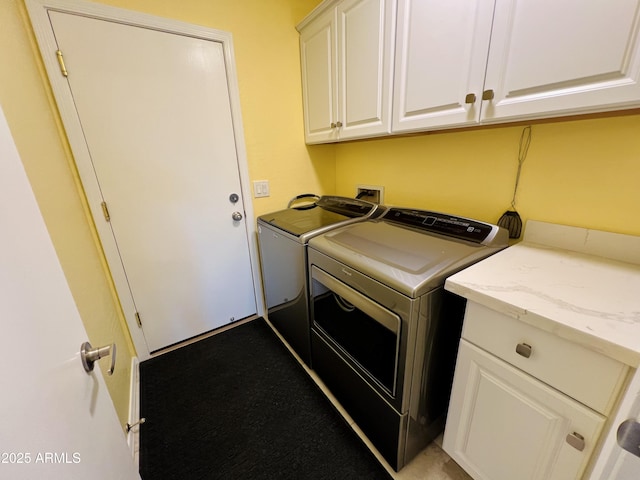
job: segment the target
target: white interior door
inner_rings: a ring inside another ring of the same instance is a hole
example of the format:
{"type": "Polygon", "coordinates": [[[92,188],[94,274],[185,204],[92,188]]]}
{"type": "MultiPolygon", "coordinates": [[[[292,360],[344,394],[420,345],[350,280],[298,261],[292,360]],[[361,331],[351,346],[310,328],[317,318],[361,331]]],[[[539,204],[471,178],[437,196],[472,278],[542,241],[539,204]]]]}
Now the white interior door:
{"type": "MultiPolygon", "coordinates": [[[[224,45],[218,41],[49,9],[48,13],[57,46],[64,56],[70,93],[82,134],[72,145],[79,163],[85,149],[91,168],[80,172],[85,185],[88,176],[95,175],[100,200],[105,202],[110,216],[109,229],[100,231],[103,243],[115,242],[115,249],[105,249],[121,300],[131,296],[134,312],[124,312],[130,316],[138,313],[147,347],[151,352],[256,313],[255,291],[238,162],[236,127],[232,115],[224,45]]],[[[104,222],[98,206],[92,205],[96,222],[104,222]]],[[[60,71],[49,71],[49,75],[60,75],[60,71]]]]}
{"type": "Polygon", "coordinates": [[[2,228],[0,239],[0,361],[3,366],[2,385],[3,392],[0,396],[1,425],[0,434],[0,479],[49,479],[94,478],[107,480],[139,478],[100,370],[105,366],[98,363],[91,374],[84,372],[79,355],[80,347],[87,337],[9,131],[4,115],[0,109],[0,224],[2,228]]]}

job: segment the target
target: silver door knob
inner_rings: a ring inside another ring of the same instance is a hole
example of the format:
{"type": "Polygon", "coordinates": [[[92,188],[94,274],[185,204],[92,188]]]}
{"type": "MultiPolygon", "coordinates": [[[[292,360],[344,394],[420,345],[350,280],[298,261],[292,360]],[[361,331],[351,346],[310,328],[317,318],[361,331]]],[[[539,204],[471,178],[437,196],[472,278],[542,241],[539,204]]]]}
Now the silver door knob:
{"type": "Polygon", "coordinates": [[[94,369],[94,364],[97,360],[110,355],[111,357],[111,361],[110,366],[106,373],[111,376],[114,372],[116,357],[116,347],[115,343],[110,345],[96,348],[93,348],[89,342],[84,342],[81,346],[80,355],[83,366],[86,372],[90,372],[94,369]]]}
{"type": "Polygon", "coordinates": [[[232,218],[234,221],[238,221],[242,220],[243,216],[241,213],[236,211],[232,213],[232,218]]]}
{"type": "Polygon", "coordinates": [[[620,424],[617,431],[617,442],[620,447],[626,451],[640,458],[640,423],[634,419],[628,419],[620,424]]]}

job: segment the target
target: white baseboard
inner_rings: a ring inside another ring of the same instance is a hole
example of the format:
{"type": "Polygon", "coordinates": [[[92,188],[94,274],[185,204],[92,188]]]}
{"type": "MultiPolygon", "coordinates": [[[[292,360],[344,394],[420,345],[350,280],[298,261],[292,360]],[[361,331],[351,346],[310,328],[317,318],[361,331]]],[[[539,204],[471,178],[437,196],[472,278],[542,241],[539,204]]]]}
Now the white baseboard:
{"type": "Polygon", "coordinates": [[[127,435],[127,442],[130,448],[136,466],[139,466],[139,430],[141,426],[137,423],[140,419],[140,387],[139,362],[137,357],[132,357],[131,364],[130,390],[129,413],[128,421],[129,425],[135,425],[129,431],[127,435]]]}

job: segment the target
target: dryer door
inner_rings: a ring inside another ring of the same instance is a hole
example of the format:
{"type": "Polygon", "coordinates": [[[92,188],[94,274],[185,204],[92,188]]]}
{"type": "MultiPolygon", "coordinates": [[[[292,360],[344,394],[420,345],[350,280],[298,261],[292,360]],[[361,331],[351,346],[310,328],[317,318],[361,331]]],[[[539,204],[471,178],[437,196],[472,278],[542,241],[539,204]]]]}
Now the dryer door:
{"type": "Polygon", "coordinates": [[[400,347],[401,317],[358,292],[315,266],[312,266],[313,292],[312,304],[313,314],[313,328],[318,331],[338,349],[346,360],[361,371],[393,397],[396,393],[400,347]]]}

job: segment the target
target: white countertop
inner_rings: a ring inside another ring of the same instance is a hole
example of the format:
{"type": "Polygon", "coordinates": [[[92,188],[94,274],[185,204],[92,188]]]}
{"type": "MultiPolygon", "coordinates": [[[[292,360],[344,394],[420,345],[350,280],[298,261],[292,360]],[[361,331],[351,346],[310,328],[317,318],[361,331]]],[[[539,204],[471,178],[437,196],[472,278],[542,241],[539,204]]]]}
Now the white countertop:
{"type": "Polygon", "coordinates": [[[640,365],[640,237],[610,233],[533,221],[528,221],[522,242],[506,249],[448,278],[446,282],[446,289],[470,300],[604,354],[635,368],[640,365]]]}

